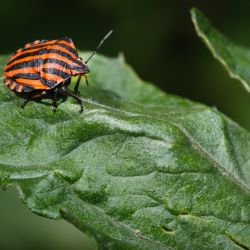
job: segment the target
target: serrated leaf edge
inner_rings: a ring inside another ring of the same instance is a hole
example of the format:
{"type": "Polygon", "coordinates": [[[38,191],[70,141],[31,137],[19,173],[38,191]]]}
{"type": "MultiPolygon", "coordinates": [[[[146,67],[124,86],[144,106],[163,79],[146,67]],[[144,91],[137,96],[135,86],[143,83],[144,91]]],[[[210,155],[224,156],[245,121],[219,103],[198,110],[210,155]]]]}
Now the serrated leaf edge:
{"type": "Polygon", "coordinates": [[[250,92],[250,87],[246,81],[238,75],[232,72],[226,61],[222,60],[224,59],[218,55],[215,48],[214,48],[212,44],[205,34],[201,30],[196,18],[196,16],[197,12],[201,12],[197,9],[192,7],[191,12],[191,18],[193,22],[194,26],[198,36],[201,38],[208,48],[212,53],[213,57],[219,61],[227,71],[229,73],[230,77],[239,81],[243,84],[244,88],[249,92],[250,92]]]}

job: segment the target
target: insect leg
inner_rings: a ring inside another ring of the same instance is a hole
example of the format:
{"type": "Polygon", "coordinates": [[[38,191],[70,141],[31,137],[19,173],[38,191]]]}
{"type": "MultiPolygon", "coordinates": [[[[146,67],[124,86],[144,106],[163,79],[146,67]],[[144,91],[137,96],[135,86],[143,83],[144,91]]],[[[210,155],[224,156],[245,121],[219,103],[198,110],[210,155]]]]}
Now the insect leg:
{"type": "Polygon", "coordinates": [[[54,93],[52,100],[53,111],[56,112],[57,108],[57,97],[58,89],[56,89],[55,88],[54,93]]]}
{"type": "Polygon", "coordinates": [[[63,94],[65,94],[72,97],[73,98],[79,103],[80,107],[80,113],[84,112],[83,111],[83,101],[76,95],[70,91],[68,90],[63,86],[62,88],[58,89],[58,91],[59,91],[63,94]]]}
{"type": "Polygon", "coordinates": [[[79,86],[82,76],[80,75],[78,78],[78,79],[74,88],[74,93],[79,94],[80,94],[78,90],[79,86]]]}

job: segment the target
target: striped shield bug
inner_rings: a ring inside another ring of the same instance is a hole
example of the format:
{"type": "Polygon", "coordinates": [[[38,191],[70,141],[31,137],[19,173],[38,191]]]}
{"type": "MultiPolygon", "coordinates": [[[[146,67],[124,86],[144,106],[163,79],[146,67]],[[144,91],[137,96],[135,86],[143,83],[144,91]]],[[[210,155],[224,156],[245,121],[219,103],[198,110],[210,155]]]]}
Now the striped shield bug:
{"type": "Polygon", "coordinates": [[[107,38],[111,35],[112,31],[110,31],[101,41],[95,50],[85,62],[79,56],[72,39],[66,37],[58,40],[38,40],[34,42],[26,44],[23,48],[19,49],[10,59],[4,69],[4,82],[7,87],[25,100],[22,105],[23,109],[30,100],[38,101],[42,99],[52,99],[53,110],[56,111],[58,98],[70,96],[74,98],[80,105],[80,114],[83,110],[83,101],[78,95],[78,89],[82,76],[84,76],[88,85],[87,75],[90,71],[87,65],[89,61],[95,54],[107,38]],[[78,79],[74,88],[74,93],[67,88],[71,82],[72,76],[78,76],[78,79]]]}

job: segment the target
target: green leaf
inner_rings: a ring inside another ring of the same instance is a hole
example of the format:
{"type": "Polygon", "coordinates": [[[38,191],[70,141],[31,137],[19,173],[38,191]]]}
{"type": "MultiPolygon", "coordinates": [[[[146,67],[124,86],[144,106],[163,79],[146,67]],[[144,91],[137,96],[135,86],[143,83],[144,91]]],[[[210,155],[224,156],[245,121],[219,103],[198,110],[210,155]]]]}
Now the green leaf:
{"type": "MultiPolygon", "coordinates": [[[[0,91],[0,183],[3,188],[15,183],[19,188],[22,200],[34,213],[54,219],[64,218],[95,239],[98,249],[229,249],[250,248],[250,134],[215,109],[164,93],[155,87],[140,80],[130,67],[125,64],[122,58],[110,59],[97,55],[90,65],[91,72],[90,87],[81,85],[81,90],[85,103],[85,111],[79,116],[79,106],[70,98],[61,104],[57,112],[53,113],[50,106],[33,102],[28,104],[24,110],[20,108],[19,100],[14,96],[1,84],[0,91]]],[[[1,67],[8,58],[1,57],[1,67]]]]}
{"type": "Polygon", "coordinates": [[[250,73],[249,69],[250,65],[250,50],[246,48],[237,45],[233,42],[223,35],[213,27],[207,18],[197,9],[193,8],[191,11],[192,20],[194,24],[197,33],[212,53],[215,58],[225,67],[231,77],[236,79],[240,81],[248,92],[250,92],[250,73]]]}

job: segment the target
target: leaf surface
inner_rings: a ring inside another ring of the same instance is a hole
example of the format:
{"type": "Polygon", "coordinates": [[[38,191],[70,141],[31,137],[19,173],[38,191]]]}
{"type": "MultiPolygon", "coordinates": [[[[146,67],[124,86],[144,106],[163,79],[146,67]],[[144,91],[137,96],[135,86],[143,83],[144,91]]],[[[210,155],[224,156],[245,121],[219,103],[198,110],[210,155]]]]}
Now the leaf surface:
{"type": "MultiPolygon", "coordinates": [[[[50,106],[35,102],[29,103],[25,109],[20,108],[20,100],[1,84],[0,89],[0,183],[3,189],[10,184],[16,184],[20,190],[21,198],[32,211],[42,216],[55,219],[64,218],[95,239],[98,249],[229,249],[250,248],[250,134],[215,109],[164,93],[154,86],[139,79],[132,69],[124,63],[122,58],[110,59],[97,55],[90,65],[91,73],[90,86],[86,88],[82,82],[80,89],[85,103],[85,111],[79,116],[79,106],[70,98],[61,104],[57,112],[53,113],[50,106]]],[[[7,57],[1,57],[1,67],[5,64],[7,57]]],[[[84,59],[88,54],[83,54],[84,59]]]]}

